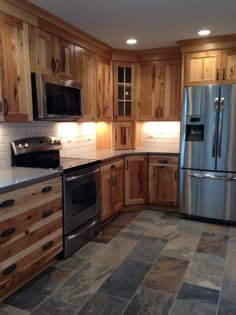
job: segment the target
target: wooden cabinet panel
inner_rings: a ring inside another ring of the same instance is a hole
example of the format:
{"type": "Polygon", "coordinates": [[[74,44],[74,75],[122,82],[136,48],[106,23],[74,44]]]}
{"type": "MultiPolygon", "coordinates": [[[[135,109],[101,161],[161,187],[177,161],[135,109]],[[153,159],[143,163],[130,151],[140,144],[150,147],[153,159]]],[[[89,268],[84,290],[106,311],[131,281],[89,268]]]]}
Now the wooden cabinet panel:
{"type": "Polygon", "coordinates": [[[134,137],[135,127],[135,123],[130,122],[126,122],[122,123],[120,122],[118,123],[114,123],[114,149],[133,149],[134,147],[134,137]]]}
{"type": "Polygon", "coordinates": [[[112,95],[112,69],[110,61],[107,60],[103,58],[96,56],[95,72],[96,76],[96,98],[97,120],[100,121],[111,121],[112,119],[112,115],[113,111],[112,110],[113,106],[112,95]]]}
{"type": "Polygon", "coordinates": [[[231,83],[236,83],[236,48],[232,49],[230,49],[222,50],[221,55],[221,61],[222,59],[221,66],[221,73],[222,83],[226,83],[224,84],[231,83]]]}
{"type": "Polygon", "coordinates": [[[32,105],[31,88],[30,65],[29,53],[28,30],[28,25],[15,18],[2,14],[0,15],[1,33],[0,31],[1,51],[1,66],[1,93],[3,98],[0,106],[1,120],[12,121],[25,121],[32,120],[32,105]]]}
{"type": "Polygon", "coordinates": [[[94,54],[82,48],[75,46],[75,75],[76,81],[82,82],[83,96],[83,117],[79,121],[95,121],[95,98],[94,65],[94,54]]]}
{"type": "Polygon", "coordinates": [[[206,51],[204,52],[190,53],[185,55],[185,86],[190,86],[208,84],[215,84],[219,83],[220,77],[220,51],[206,51]]]}
{"type": "Polygon", "coordinates": [[[71,43],[65,40],[60,38],[54,37],[54,44],[55,54],[54,52],[57,69],[56,67],[56,73],[60,75],[60,77],[67,79],[74,79],[75,61],[75,49],[74,44],[71,43]]]}
{"type": "Polygon", "coordinates": [[[114,170],[114,188],[113,186],[114,192],[114,212],[116,212],[120,210],[123,207],[124,203],[124,168],[123,163],[119,168],[115,169],[114,170]]]}
{"type": "Polygon", "coordinates": [[[112,173],[109,169],[108,171],[104,172],[101,173],[101,192],[102,190],[101,197],[102,200],[101,205],[101,221],[103,221],[112,215],[114,206],[113,199],[113,182],[112,173]]]}
{"type": "Polygon", "coordinates": [[[125,205],[127,205],[142,204],[146,202],[147,198],[147,157],[142,155],[138,155],[140,156],[129,156],[125,157],[125,205]]]}

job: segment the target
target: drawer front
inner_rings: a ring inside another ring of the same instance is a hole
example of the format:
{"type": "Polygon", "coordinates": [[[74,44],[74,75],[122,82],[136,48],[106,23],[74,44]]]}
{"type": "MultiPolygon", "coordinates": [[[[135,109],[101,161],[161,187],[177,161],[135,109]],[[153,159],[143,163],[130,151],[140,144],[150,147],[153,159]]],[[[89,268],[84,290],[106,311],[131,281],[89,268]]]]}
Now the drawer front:
{"type": "Polygon", "coordinates": [[[117,159],[113,161],[108,163],[102,164],[101,168],[101,172],[104,172],[108,170],[112,170],[122,167],[124,164],[124,160],[122,157],[121,159],[117,159]]]}
{"type": "Polygon", "coordinates": [[[28,211],[31,209],[44,204],[58,198],[61,198],[62,192],[62,181],[61,177],[60,177],[29,186],[6,193],[0,195],[0,222],[4,221],[11,218],[28,211]]]}
{"type": "Polygon", "coordinates": [[[149,156],[149,164],[162,165],[178,165],[179,161],[179,158],[176,156],[149,156]]]}

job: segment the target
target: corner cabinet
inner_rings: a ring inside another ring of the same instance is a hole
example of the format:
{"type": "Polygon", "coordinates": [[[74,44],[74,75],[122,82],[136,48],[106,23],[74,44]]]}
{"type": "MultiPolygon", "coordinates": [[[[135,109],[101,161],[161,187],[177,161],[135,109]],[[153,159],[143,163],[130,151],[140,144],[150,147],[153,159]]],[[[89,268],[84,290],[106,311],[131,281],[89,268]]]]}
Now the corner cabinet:
{"type": "Polygon", "coordinates": [[[136,155],[134,156],[126,156],[125,159],[125,205],[132,205],[143,204],[147,202],[147,155],[136,155]]]}
{"type": "Polygon", "coordinates": [[[29,52],[28,29],[28,25],[22,21],[4,14],[0,14],[0,22],[1,26],[0,35],[0,100],[0,121],[19,122],[32,120],[32,106],[31,87],[30,64],[29,52]]]}
{"type": "Polygon", "coordinates": [[[101,188],[102,192],[101,196],[101,221],[103,221],[110,217],[119,211],[123,207],[124,203],[124,159],[119,159],[108,163],[103,164],[101,167],[101,188]]]}
{"type": "Polygon", "coordinates": [[[166,156],[149,156],[148,169],[148,199],[150,204],[166,205],[171,206],[177,207],[178,203],[178,178],[179,176],[178,157],[166,156]]]}
{"type": "Polygon", "coordinates": [[[143,62],[139,64],[138,77],[139,84],[138,85],[138,97],[137,116],[138,120],[149,121],[157,120],[158,121],[174,121],[180,119],[180,103],[181,81],[181,60],[177,59],[168,60],[149,62],[143,62]]]}
{"type": "Polygon", "coordinates": [[[95,59],[96,91],[96,105],[97,117],[97,121],[110,121],[112,120],[113,110],[112,87],[112,66],[110,60],[98,56],[97,55],[95,59]]]}

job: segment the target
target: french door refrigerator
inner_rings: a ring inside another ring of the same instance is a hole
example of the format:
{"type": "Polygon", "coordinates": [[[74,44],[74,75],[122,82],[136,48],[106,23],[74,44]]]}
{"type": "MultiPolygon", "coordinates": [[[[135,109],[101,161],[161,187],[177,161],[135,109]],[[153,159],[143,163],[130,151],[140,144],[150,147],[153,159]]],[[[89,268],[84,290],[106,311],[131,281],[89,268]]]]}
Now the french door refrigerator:
{"type": "Polygon", "coordinates": [[[189,87],[184,88],[184,94],[183,111],[181,133],[181,155],[180,159],[181,163],[180,186],[180,212],[184,214],[214,219],[236,221],[236,84],[230,85],[216,85],[189,87]]]}

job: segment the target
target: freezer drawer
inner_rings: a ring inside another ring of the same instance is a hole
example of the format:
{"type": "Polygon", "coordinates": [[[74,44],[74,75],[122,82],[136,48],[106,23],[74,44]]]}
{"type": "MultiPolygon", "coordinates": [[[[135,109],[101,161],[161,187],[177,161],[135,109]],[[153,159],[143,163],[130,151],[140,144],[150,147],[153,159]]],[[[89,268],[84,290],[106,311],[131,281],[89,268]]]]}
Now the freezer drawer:
{"type": "Polygon", "coordinates": [[[185,214],[223,220],[236,221],[236,174],[230,173],[208,172],[181,169],[180,176],[180,212],[185,214]]]}

